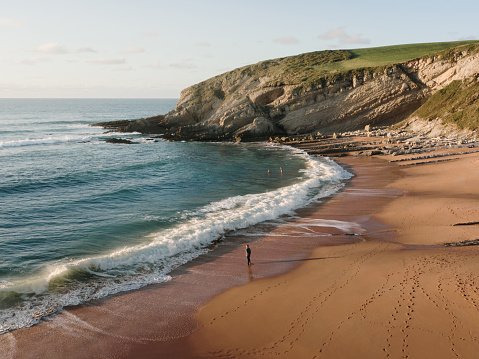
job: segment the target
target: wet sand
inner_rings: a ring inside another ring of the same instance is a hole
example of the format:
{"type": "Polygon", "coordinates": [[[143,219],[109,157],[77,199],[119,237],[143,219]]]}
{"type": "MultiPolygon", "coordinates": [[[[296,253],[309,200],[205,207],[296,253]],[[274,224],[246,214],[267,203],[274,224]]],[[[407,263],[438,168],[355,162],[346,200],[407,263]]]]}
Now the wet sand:
{"type": "Polygon", "coordinates": [[[456,222],[479,221],[479,155],[465,155],[458,160],[442,163],[400,167],[383,159],[346,157],[340,161],[356,174],[345,189],[338,194],[298,213],[298,218],[275,227],[255,228],[264,235],[251,234],[228,238],[207,254],[174,271],[172,281],[68,309],[33,327],[15,331],[0,337],[1,357],[10,358],[204,358],[209,357],[356,358],[417,357],[426,358],[473,357],[479,346],[479,282],[475,278],[479,272],[479,247],[444,248],[440,243],[479,238],[478,226],[452,226],[456,222]],[[254,266],[247,267],[244,251],[244,243],[250,243],[254,266]]]}
{"type": "Polygon", "coordinates": [[[56,358],[119,357],[138,357],[140,351],[143,356],[160,351],[164,357],[179,357],[190,354],[190,347],[186,345],[188,336],[198,328],[195,314],[203,304],[225,290],[267,277],[274,277],[287,272],[301,265],[313,249],[319,246],[332,246],[365,241],[370,234],[368,228],[380,228],[379,222],[372,220],[369,214],[370,210],[398,195],[398,191],[377,189],[389,182],[393,171],[382,171],[383,165],[376,160],[364,159],[356,164],[354,171],[361,171],[361,175],[354,177],[342,192],[299,211],[297,217],[275,226],[257,226],[245,234],[230,237],[218,244],[215,249],[171,273],[173,280],[164,284],[152,285],[137,291],[121,294],[73,308],[68,308],[61,314],[52,316],[36,326],[15,331],[0,337],[0,346],[7,348],[7,357],[23,358],[42,357],[56,358]],[[251,267],[247,267],[244,246],[248,242],[253,250],[251,267]],[[354,212],[343,210],[352,207],[358,198],[363,198],[366,205],[354,212]],[[387,174],[388,179],[377,176],[378,172],[387,174]]]}
{"type": "Polygon", "coordinates": [[[479,349],[479,246],[447,248],[440,244],[479,238],[479,225],[454,225],[479,221],[479,158],[478,153],[456,157],[453,161],[410,166],[399,167],[400,176],[386,187],[403,191],[404,195],[395,198],[374,216],[392,228],[392,234],[378,231],[368,241],[347,246],[321,247],[314,250],[309,258],[323,258],[318,260],[305,261],[302,266],[282,276],[255,282],[239,288],[232,289],[208,302],[198,313],[199,330],[188,341],[197,357],[246,358],[475,358],[479,349]]]}

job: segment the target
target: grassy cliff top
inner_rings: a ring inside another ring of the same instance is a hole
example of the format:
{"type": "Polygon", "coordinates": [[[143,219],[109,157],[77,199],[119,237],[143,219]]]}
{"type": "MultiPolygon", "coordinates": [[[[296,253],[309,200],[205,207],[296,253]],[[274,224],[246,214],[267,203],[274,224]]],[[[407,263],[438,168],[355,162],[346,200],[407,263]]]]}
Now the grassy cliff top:
{"type": "Polygon", "coordinates": [[[239,79],[248,76],[255,80],[265,76],[270,80],[264,85],[268,86],[295,85],[301,91],[320,86],[339,77],[346,73],[353,72],[373,71],[382,67],[440,53],[447,59],[449,55],[448,50],[461,46],[466,50],[475,52],[479,51],[479,41],[466,41],[414,44],[399,45],[371,48],[344,50],[329,50],[313,52],[282,58],[263,61],[256,64],[245,66],[217,76],[192,86],[195,102],[199,103],[214,95],[222,99],[230,94],[224,92],[228,87],[239,79]]]}
{"type": "Polygon", "coordinates": [[[353,56],[350,60],[340,63],[338,67],[339,70],[348,70],[361,68],[385,66],[397,63],[402,63],[410,60],[435,54],[444,50],[450,49],[465,45],[474,45],[471,47],[476,48],[475,44],[479,44],[479,41],[475,40],[473,41],[441,42],[437,43],[410,44],[361,49],[349,50],[353,56]]]}

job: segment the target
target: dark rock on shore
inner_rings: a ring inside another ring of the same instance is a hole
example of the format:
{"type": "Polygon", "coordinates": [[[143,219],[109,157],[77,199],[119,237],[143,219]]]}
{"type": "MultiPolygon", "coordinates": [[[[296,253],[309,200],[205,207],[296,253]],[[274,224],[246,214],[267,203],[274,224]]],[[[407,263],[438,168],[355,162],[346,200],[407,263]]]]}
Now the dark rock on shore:
{"type": "Polygon", "coordinates": [[[444,246],[451,247],[470,246],[475,245],[479,245],[479,239],[475,239],[471,240],[467,240],[458,242],[444,243],[444,246]]]}
{"type": "Polygon", "coordinates": [[[370,156],[383,154],[383,152],[379,150],[369,150],[365,151],[362,151],[358,153],[358,156],[370,156]]]}
{"type": "Polygon", "coordinates": [[[93,124],[93,126],[103,127],[103,128],[112,130],[120,132],[139,132],[145,134],[160,134],[167,130],[167,126],[163,123],[165,116],[160,114],[159,116],[151,117],[147,119],[144,118],[136,120],[126,120],[103,122],[93,124]]]}
{"type": "Polygon", "coordinates": [[[135,142],[128,139],[118,138],[110,138],[105,140],[105,142],[109,143],[118,144],[139,144],[139,142],[135,142]]]}

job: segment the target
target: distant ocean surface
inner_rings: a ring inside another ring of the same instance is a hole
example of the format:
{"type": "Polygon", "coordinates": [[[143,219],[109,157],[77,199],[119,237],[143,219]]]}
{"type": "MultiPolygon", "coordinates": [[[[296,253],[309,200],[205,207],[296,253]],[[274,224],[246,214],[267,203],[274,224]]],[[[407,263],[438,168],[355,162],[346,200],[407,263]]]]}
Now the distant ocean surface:
{"type": "Polygon", "coordinates": [[[338,190],[343,180],[351,176],[339,166],[328,159],[314,159],[297,150],[264,144],[196,143],[168,142],[135,133],[128,134],[106,133],[104,129],[89,125],[97,122],[140,118],[166,113],[175,107],[175,99],[0,99],[0,334],[37,323],[41,318],[66,306],[168,280],[171,270],[207,251],[207,246],[228,232],[241,230],[262,222],[275,220],[338,190]],[[139,144],[108,144],[104,140],[111,137],[130,138],[139,144]]]}

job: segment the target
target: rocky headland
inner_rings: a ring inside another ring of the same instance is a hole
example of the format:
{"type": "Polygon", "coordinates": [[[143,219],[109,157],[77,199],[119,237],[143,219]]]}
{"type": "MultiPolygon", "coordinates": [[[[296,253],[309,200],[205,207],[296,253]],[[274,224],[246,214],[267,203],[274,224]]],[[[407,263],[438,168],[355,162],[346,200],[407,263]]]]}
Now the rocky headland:
{"type": "Polygon", "coordinates": [[[123,132],[138,132],[150,134],[161,134],[164,139],[204,141],[250,141],[267,140],[286,143],[308,140],[344,138],[355,131],[363,131],[359,135],[374,137],[385,136],[384,151],[395,152],[412,150],[422,141],[411,139],[415,136],[427,136],[430,145],[436,146],[441,137],[453,135],[464,144],[473,140],[479,121],[479,109],[477,101],[479,90],[479,43],[475,42],[424,44],[423,50],[420,45],[405,45],[371,49],[323,51],[261,62],[225,73],[183,90],[175,110],[163,115],[131,121],[118,121],[96,124],[105,128],[123,132]],[[411,57],[419,51],[427,54],[404,61],[395,62],[396,54],[406,53],[403,58],[411,57]],[[405,139],[410,142],[398,149],[393,146],[405,139]],[[444,100],[450,104],[450,109],[443,105],[444,100]]]}

